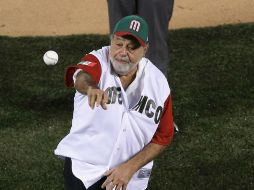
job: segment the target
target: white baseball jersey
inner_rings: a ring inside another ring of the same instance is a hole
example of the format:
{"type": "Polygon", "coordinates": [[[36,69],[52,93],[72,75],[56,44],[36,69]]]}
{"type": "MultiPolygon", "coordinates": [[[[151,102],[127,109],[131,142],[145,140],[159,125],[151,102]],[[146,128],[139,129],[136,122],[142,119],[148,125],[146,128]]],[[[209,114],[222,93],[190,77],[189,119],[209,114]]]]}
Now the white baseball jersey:
{"type": "MultiPolygon", "coordinates": [[[[114,72],[111,67],[109,59],[109,47],[102,47],[104,48],[86,55],[79,64],[68,68],[66,74],[66,86],[73,86],[73,74],[77,69],[81,69],[90,74],[98,84],[99,88],[104,90],[107,94],[109,98],[106,111],[99,106],[91,109],[88,103],[88,97],[76,91],[74,99],[74,108],[72,124],[70,132],[59,144],[55,152],[56,155],[72,158],[72,170],[74,175],[82,181],[87,188],[99,180],[107,170],[112,168],[126,161],[144,148],[147,144],[151,142],[163,145],[167,145],[171,142],[173,134],[173,123],[170,90],[167,80],[161,72],[146,58],[142,58],[138,66],[138,70],[135,79],[125,91],[123,88],[120,79],[114,72]]],[[[127,187],[127,190],[139,190],[146,189],[152,168],[153,162],[150,162],[134,174],[127,187]]]]}

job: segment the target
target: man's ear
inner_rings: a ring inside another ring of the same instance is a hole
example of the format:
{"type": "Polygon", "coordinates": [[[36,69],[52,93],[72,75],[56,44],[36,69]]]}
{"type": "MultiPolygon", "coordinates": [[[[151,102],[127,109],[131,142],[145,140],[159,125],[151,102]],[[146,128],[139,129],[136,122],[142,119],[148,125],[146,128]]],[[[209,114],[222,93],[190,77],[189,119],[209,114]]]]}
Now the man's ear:
{"type": "Polygon", "coordinates": [[[114,37],[114,34],[112,34],[109,36],[110,40],[110,46],[112,43],[112,41],[114,37]]]}
{"type": "Polygon", "coordinates": [[[144,56],[145,56],[149,48],[149,43],[146,43],[145,47],[144,48],[144,56]]]}

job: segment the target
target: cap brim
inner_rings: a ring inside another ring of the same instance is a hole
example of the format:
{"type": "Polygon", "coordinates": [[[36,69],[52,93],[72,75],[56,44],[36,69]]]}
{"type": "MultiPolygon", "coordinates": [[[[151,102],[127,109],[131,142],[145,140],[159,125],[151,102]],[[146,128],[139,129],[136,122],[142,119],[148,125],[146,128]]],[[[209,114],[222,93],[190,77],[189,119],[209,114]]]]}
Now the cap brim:
{"type": "Polygon", "coordinates": [[[145,46],[145,42],[140,38],[134,35],[130,32],[116,32],[114,33],[116,36],[120,36],[121,37],[126,35],[130,35],[134,37],[136,39],[137,39],[141,46],[145,46]]]}

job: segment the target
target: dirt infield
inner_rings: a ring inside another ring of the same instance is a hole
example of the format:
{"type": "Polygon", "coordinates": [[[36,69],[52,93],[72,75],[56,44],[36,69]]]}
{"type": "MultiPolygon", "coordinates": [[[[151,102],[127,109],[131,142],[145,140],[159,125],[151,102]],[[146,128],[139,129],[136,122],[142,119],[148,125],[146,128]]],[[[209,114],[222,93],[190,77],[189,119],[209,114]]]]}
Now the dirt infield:
{"type": "MultiPolygon", "coordinates": [[[[47,0],[7,0],[5,1],[0,1],[0,35],[17,36],[25,36],[30,35],[34,36],[41,35],[53,35],[86,34],[92,33],[105,34],[109,33],[108,25],[107,2],[106,0],[53,0],[55,1],[47,0]]],[[[174,13],[170,25],[170,29],[186,28],[193,27],[198,27],[215,26],[224,24],[237,23],[254,22],[254,0],[175,0],[174,13]]]]}

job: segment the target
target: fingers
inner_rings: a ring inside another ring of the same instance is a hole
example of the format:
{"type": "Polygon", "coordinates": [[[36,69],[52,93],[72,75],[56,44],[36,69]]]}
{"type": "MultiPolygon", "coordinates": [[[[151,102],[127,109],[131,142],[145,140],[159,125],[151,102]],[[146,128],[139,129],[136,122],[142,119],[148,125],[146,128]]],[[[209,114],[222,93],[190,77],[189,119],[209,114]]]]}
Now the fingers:
{"type": "Polygon", "coordinates": [[[106,189],[110,189],[112,187],[110,186],[109,186],[111,182],[112,184],[112,180],[109,176],[104,182],[101,187],[102,189],[106,187],[108,188],[106,189]]]}
{"type": "Polygon", "coordinates": [[[111,169],[107,171],[104,173],[104,176],[108,176],[111,175],[112,171],[113,173],[113,169],[111,169]]]}
{"type": "Polygon", "coordinates": [[[104,176],[107,176],[107,178],[102,185],[101,188],[105,188],[106,186],[106,190],[126,190],[127,188],[127,182],[126,184],[116,176],[114,175],[115,169],[111,169],[104,173],[104,176]]]}
{"type": "Polygon", "coordinates": [[[116,186],[116,190],[124,190],[124,185],[121,183],[120,183],[116,186]]]}
{"type": "Polygon", "coordinates": [[[95,100],[97,108],[100,104],[101,104],[103,95],[102,95],[99,93],[97,93],[96,96],[96,100],[95,100]]]}
{"type": "Polygon", "coordinates": [[[106,190],[113,190],[115,187],[115,190],[123,190],[124,189],[124,185],[122,183],[118,183],[118,184],[114,182],[113,183],[112,181],[108,183],[107,181],[105,184],[107,183],[107,185],[102,185],[101,188],[105,188],[106,186],[106,190]]]}
{"type": "Polygon", "coordinates": [[[116,185],[112,182],[110,182],[106,187],[107,190],[113,190],[115,186],[116,185]]]}
{"type": "Polygon", "coordinates": [[[104,173],[104,176],[107,176],[107,178],[102,185],[101,188],[103,188],[107,187],[107,189],[110,189],[112,187],[108,185],[110,185],[111,182],[112,184],[113,178],[111,175],[113,171],[113,169],[111,169],[107,171],[104,173]]]}
{"type": "Polygon", "coordinates": [[[94,108],[94,106],[96,98],[94,95],[90,94],[88,94],[89,101],[89,105],[93,110],[94,108]]]}
{"type": "Polygon", "coordinates": [[[127,186],[128,185],[124,184],[122,190],[127,190],[127,186]]]}
{"type": "Polygon", "coordinates": [[[102,108],[106,110],[107,108],[108,97],[104,92],[101,105],[102,107],[102,108]]]}
{"type": "Polygon", "coordinates": [[[106,105],[108,101],[108,97],[105,93],[105,92],[99,89],[94,89],[90,87],[89,86],[87,93],[87,94],[89,101],[89,105],[93,110],[96,104],[97,107],[101,105],[103,109],[107,110],[107,106],[106,105]]]}
{"type": "Polygon", "coordinates": [[[106,187],[106,190],[113,190],[115,187],[115,190],[126,190],[127,185],[123,185],[125,184],[118,182],[120,183],[115,182],[111,182],[113,181],[110,182],[105,186],[102,185],[101,189],[102,188],[106,187]]]}

